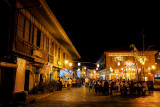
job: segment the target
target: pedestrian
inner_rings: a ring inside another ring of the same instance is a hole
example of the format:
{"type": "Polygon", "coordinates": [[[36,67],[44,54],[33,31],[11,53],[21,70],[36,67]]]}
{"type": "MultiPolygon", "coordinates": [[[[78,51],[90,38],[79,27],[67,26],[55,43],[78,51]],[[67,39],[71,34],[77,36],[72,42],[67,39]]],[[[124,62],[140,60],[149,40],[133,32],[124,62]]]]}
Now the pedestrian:
{"type": "Polygon", "coordinates": [[[142,83],[142,95],[145,95],[147,90],[148,90],[148,87],[145,81],[142,83]]]}
{"type": "Polygon", "coordinates": [[[96,80],[96,84],[94,86],[96,94],[97,95],[99,85],[97,81],[96,80]]]}
{"type": "Polygon", "coordinates": [[[105,95],[109,95],[109,85],[108,81],[105,81],[104,84],[105,91],[105,95]]]}
{"type": "Polygon", "coordinates": [[[112,95],[112,91],[115,90],[115,86],[114,88],[115,84],[112,80],[111,82],[111,90],[110,94],[112,95]]]}
{"type": "Polygon", "coordinates": [[[64,85],[64,81],[62,77],[61,76],[60,80],[62,83],[62,88],[64,85]]]}
{"type": "Polygon", "coordinates": [[[62,89],[62,81],[59,80],[59,91],[63,90],[62,89]]]}
{"type": "Polygon", "coordinates": [[[92,81],[90,81],[89,84],[89,93],[92,88],[92,81]]]}
{"type": "Polygon", "coordinates": [[[89,80],[86,76],[85,81],[85,87],[88,87],[89,85],[89,80]]]}
{"type": "Polygon", "coordinates": [[[118,79],[116,82],[116,95],[119,90],[120,84],[119,80],[118,79]]]}
{"type": "Polygon", "coordinates": [[[148,82],[148,88],[149,94],[150,96],[150,92],[153,88],[151,82],[148,82]]]}
{"type": "Polygon", "coordinates": [[[69,84],[70,86],[69,81],[69,77],[67,80],[67,89],[69,89],[69,84]]]}
{"type": "Polygon", "coordinates": [[[65,81],[64,84],[65,88],[67,88],[67,81],[65,81]]]}
{"type": "Polygon", "coordinates": [[[130,92],[131,97],[134,93],[134,84],[132,80],[131,83],[129,84],[130,92]]]}
{"type": "Polygon", "coordinates": [[[70,77],[68,80],[68,89],[71,89],[72,85],[72,79],[70,77]]]}
{"type": "Polygon", "coordinates": [[[137,95],[139,96],[141,94],[142,90],[142,86],[140,82],[138,80],[137,87],[137,95]]]}

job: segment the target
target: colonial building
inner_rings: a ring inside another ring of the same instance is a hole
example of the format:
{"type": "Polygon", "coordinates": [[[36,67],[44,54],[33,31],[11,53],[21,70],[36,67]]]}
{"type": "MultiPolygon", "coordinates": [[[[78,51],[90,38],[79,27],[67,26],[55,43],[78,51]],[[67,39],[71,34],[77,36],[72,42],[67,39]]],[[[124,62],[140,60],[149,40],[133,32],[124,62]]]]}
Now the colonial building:
{"type": "Polygon", "coordinates": [[[76,49],[69,38],[56,18],[45,1],[46,0],[0,0],[0,10],[1,18],[0,22],[2,27],[1,27],[0,52],[0,96],[5,95],[9,95],[14,92],[19,92],[24,90],[29,91],[36,85],[40,82],[47,82],[58,79],[60,70],[68,69],[64,71],[72,74],[72,72],[68,72],[69,65],[65,64],[64,61],[67,60],[72,63],[72,60],[80,58],[80,56],[76,49]]]}
{"type": "MultiPolygon", "coordinates": [[[[147,61],[146,59],[145,63],[141,63],[134,55],[134,53],[130,50],[124,50],[126,51],[120,50],[112,50],[110,51],[105,51],[102,56],[101,56],[97,62],[100,66],[99,69],[100,79],[108,79],[106,80],[118,79],[123,80],[121,79],[130,80],[140,80],[153,81],[153,75],[155,72],[155,66],[156,68],[155,59],[155,53],[156,55],[157,51],[144,51],[143,54],[146,57],[147,61]]],[[[142,55],[142,51],[137,52],[141,55],[142,55]]]]}

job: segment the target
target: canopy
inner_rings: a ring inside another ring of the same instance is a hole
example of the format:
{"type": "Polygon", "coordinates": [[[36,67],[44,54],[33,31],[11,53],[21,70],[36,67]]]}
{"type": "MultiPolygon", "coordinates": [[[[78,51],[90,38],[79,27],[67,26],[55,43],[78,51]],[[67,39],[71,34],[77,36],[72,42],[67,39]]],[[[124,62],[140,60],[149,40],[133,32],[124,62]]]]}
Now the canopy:
{"type": "Polygon", "coordinates": [[[70,77],[68,73],[67,74],[64,70],[60,70],[64,73],[62,74],[65,74],[66,77],[70,77]]]}

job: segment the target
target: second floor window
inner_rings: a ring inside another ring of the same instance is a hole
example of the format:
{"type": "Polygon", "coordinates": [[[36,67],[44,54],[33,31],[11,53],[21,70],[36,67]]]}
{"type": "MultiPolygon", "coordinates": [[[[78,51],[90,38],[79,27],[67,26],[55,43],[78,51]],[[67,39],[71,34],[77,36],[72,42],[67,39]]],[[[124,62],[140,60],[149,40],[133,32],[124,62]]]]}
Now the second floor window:
{"type": "Polygon", "coordinates": [[[40,47],[41,34],[41,32],[38,28],[37,33],[37,46],[40,47]]]}
{"type": "Polygon", "coordinates": [[[58,59],[60,59],[60,48],[58,48],[58,59]]]}

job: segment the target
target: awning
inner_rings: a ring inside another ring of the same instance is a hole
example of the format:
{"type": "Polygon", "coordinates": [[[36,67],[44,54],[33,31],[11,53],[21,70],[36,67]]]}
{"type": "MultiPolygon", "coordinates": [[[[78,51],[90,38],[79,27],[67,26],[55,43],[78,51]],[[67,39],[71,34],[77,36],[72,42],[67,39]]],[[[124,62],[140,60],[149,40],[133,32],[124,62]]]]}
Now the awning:
{"type": "Polygon", "coordinates": [[[101,74],[109,74],[110,72],[110,70],[108,69],[103,69],[100,71],[98,71],[100,75],[101,74]]]}
{"type": "Polygon", "coordinates": [[[66,77],[70,77],[69,74],[62,70],[60,70],[64,73],[62,74],[65,74],[66,77]]]}

